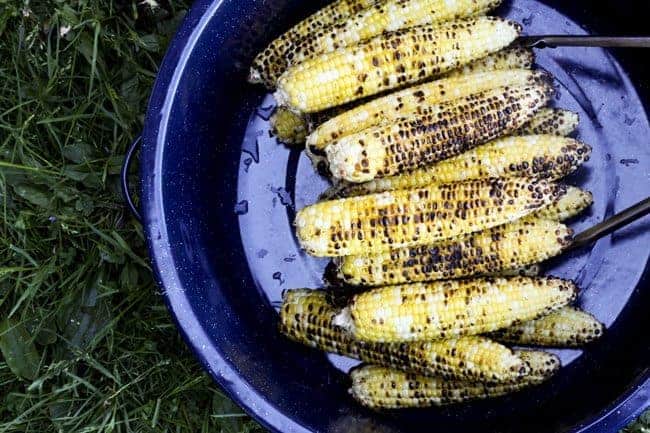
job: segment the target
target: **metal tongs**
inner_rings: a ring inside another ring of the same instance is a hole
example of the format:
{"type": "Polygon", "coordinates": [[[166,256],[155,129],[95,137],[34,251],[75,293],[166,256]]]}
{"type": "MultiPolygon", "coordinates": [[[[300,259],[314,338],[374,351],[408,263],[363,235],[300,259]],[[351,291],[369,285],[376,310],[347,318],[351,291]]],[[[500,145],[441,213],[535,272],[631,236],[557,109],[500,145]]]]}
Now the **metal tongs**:
{"type": "Polygon", "coordinates": [[[616,230],[637,220],[650,213],[650,197],[634,205],[580,233],[574,237],[570,249],[575,249],[589,245],[601,238],[610,234],[616,230]]]}
{"type": "Polygon", "coordinates": [[[535,35],[531,36],[523,36],[518,38],[517,43],[521,46],[531,48],[554,48],[563,46],[570,47],[605,47],[650,48],[650,37],[644,36],[634,36],[630,37],[616,36],[603,36],[549,35],[535,35]]]}
{"type": "MultiPolygon", "coordinates": [[[[534,35],[518,37],[517,45],[530,48],[554,48],[562,46],[569,47],[596,47],[637,48],[650,48],[650,36],[604,36],[574,35],[534,35]]],[[[650,213],[650,197],[575,236],[570,249],[575,249],[586,246],[624,226],[650,213]]]]}

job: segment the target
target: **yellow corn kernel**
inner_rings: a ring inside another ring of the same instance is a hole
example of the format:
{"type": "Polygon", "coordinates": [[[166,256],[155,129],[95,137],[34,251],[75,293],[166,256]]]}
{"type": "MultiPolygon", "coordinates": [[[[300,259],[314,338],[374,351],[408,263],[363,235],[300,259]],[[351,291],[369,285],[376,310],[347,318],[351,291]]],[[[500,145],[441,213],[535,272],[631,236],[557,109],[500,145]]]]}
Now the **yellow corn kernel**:
{"type": "Polygon", "coordinates": [[[273,88],[280,74],[289,66],[287,57],[295,43],[305,37],[317,32],[374,4],[376,0],[336,0],[308,17],[271,42],[264,50],[257,55],[253,61],[249,75],[249,83],[262,83],[268,87],[273,88]]]}
{"type": "Polygon", "coordinates": [[[303,143],[305,142],[307,131],[307,122],[304,116],[289,110],[283,107],[279,107],[272,116],[270,120],[271,128],[271,134],[275,136],[278,140],[284,143],[293,145],[303,143]]]}
{"type": "Polygon", "coordinates": [[[575,132],[579,124],[579,116],[578,114],[568,110],[553,108],[543,108],[526,124],[521,127],[516,133],[519,135],[527,135],[550,134],[560,136],[567,136],[575,132]]]}
{"type": "Polygon", "coordinates": [[[364,406],[375,409],[386,409],[413,408],[445,405],[501,396],[518,391],[527,387],[540,384],[548,379],[559,370],[561,364],[558,357],[550,353],[538,351],[516,351],[531,367],[531,373],[523,377],[519,381],[512,383],[500,383],[461,381],[451,381],[438,377],[430,377],[374,365],[366,365],[352,370],[350,374],[352,381],[352,385],[349,391],[353,398],[364,406]]]}
{"type": "Polygon", "coordinates": [[[440,162],[411,171],[358,184],[346,182],[340,182],[325,192],[324,197],[347,197],[401,189],[417,188],[433,183],[442,183],[494,177],[528,177],[555,180],[574,172],[580,165],[589,160],[591,147],[574,139],[549,135],[530,135],[500,138],[440,162]]]}
{"type": "Polygon", "coordinates": [[[383,34],[367,41],[315,57],[290,67],[279,79],[275,98],[278,103],[302,112],[313,112],[322,110],[384,91],[435,76],[485,56],[508,45],[518,36],[521,29],[519,25],[513,22],[493,17],[482,17],[465,21],[454,21],[435,26],[420,26],[383,34]]]}
{"type": "Polygon", "coordinates": [[[318,290],[297,289],[285,292],[280,313],[280,331],[291,339],[314,348],[358,359],[366,362],[429,375],[437,375],[447,378],[486,380],[502,382],[515,380],[529,371],[524,362],[505,346],[495,343],[484,337],[470,336],[446,340],[411,343],[368,343],[356,341],[347,333],[331,323],[338,310],[328,301],[326,292],[318,290]]]}
{"type": "Polygon", "coordinates": [[[571,281],[550,277],[512,277],[508,278],[479,278],[468,280],[453,280],[382,287],[355,295],[349,305],[336,316],[333,323],[346,329],[358,340],[374,342],[400,342],[433,340],[486,333],[540,317],[561,308],[575,299],[577,288],[571,281]]]}
{"type": "Polygon", "coordinates": [[[560,347],[578,347],[601,337],[604,331],[604,325],[589,313],[567,306],[541,318],[515,325],[495,332],[491,335],[500,341],[521,345],[530,345],[560,347]]]}
{"type": "Polygon", "coordinates": [[[383,125],[394,121],[408,118],[422,113],[424,107],[464,97],[484,91],[506,86],[524,86],[547,80],[545,73],[523,69],[485,72],[441,79],[412,87],[377,98],[334,117],[317,127],[307,138],[307,151],[313,153],[315,149],[324,149],[330,142],[374,126],[383,125]]]}
{"type": "Polygon", "coordinates": [[[486,72],[499,70],[518,69],[529,69],[533,68],[535,57],[533,51],[529,49],[520,47],[513,47],[504,49],[496,52],[467,64],[448,73],[444,76],[449,78],[454,77],[482,72],[486,72]]]}
{"type": "Polygon", "coordinates": [[[562,252],[572,243],[572,230],[559,222],[537,219],[524,218],[518,221],[461,237],[428,245],[397,249],[377,254],[367,254],[348,256],[334,259],[338,279],[350,285],[367,286],[392,285],[413,282],[431,281],[480,275],[495,275],[507,270],[519,268],[541,262],[562,252]]]}
{"type": "Polygon", "coordinates": [[[300,210],[296,215],[295,224],[300,245],[309,253],[316,256],[331,257],[378,252],[403,247],[427,244],[494,227],[523,217],[546,205],[558,200],[565,193],[566,187],[545,181],[520,178],[504,179],[486,179],[446,184],[435,184],[419,189],[393,191],[316,203],[300,210]]]}
{"type": "Polygon", "coordinates": [[[531,215],[537,218],[560,221],[565,221],[579,214],[593,203],[593,195],[588,191],[572,186],[567,186],[565,194],[558,200],[542,208],[531,215]]]}

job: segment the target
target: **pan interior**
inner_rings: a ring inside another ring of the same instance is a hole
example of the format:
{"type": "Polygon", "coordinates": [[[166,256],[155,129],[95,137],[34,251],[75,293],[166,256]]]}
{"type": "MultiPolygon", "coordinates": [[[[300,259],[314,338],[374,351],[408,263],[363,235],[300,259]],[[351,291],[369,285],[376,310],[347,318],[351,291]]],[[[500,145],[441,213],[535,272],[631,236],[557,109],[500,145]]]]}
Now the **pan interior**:
{"type": "MultiPolygon", "coordinates": [[[[592,157],[578,172],[566,179],[566,183],[590,190],[595,195],[594,205],[584,214],[569,222],[577,233],[643,198],[643,191],[650,191],[646,165],[650,151],[645,139],[650,131],[642,104],[620,65],[603,50],[590,48],[537,49],[537,64],[555,76],[556,94],[552,105],[579,113],[581,121],[576,137],[594,147],[592,157]]],[[[329,184],[327,180],[315,173],[308,159],[300,149],[291,149],[276,140],[269,132],[269,117],[276,107],[272,95],[267,95],[259,106],[251,113],[244,138],[239,170],[236,211],[239,215],[241,237],[249,266],[259,289],[271,305],[279,305],[282,291],[288,288],[321,287],[324,267],[329,260],[311,257],[302,252],[296,240],[292,223],[296,210],[315,202],[329,184]]],[[[638,254],[636,246],[648,243],[650,235],[642,222],[602,240],[592,247],[566,255],[547,264],[546,273],[576,281],[583,290],[578,303],[608,326],[613,324],[634,291],[644,271],[649,251],[638,254]]],[[[507,16],[525,24],[527,33],[584,34],[579,26],[551,9],[534,1],[519,1],[507,11],[507,16]]],[[[576,359],[582,351],[576,350],[558,351],[565,365],[576,359]]]]}
{"type": "MultiPolygon", "coordinates": [[[[576,280],[583,289],[578,302],[610,327],[602,340],[582,351],[560,351],[565,366],[551,383],[505,398],[463,406],[377,415],[360,408],[346,395],[348,362],[290,342],[277,333],[277,309],[282,289],[319,286],[326,260],[310,258],[299,250],[292,227],[295,210],[314,202],[327,183],[314,172],[302,152],[289,149],[268,135],[268,118],[274,107],[272,99],[244,81],[252,57],[270,38],[318,5],[309,2],[240,0],[198,1],[196,5],[206,11],[194,13],[178,38],[190,48],[182,52],[173,44],[156,86],[162,95],[154,94],[148,116],[142,158],[146,230],[157,275],[186,340],[209,371],[235,399],[268,424],[284,431],[370,432],[417,431],[433,425],[446,432],[489,431],[522,431],[537,432],[564,431],[591,418],[635,387],[648,366],[648,344],[644,332],[650,325],[645,271],[650,237],[647,220],[634,224],[588,249],[550,262],[548,272],[576,280]]],[[[592,160],[567,182],[592,190],[596,202],[589,212],[570,224],[579,231],[645,197],[650,189],[648,137],[650,130],[644,108],[626,73],[643,77],[643,67],[629,62],[626,72],[603,50],[573,48],[538,51],[538,64],[554,74],[558,90],[555,105],[579,112],[582,119],[578,137],[593,146],[592,160]]],[[[647,28],[646,14],[632,7],[634,0],[579,2],[515,0],[498,12],[524,23],[528,33],[586,33],[567,16],[580,17],[581,23],[597,24],[595,16],[602,16],[600,29],[624,33],[638,20],[641,29],[647,28]],[[551,4],[571,13],[566,16],[546,5],[551,4]],[[612,10],[611,16],[594,10],[612,10]],[[618,21],[621,28],[607,26],[618,21]]],[[[650,95],[647,89],[639,88],[645,101],[650,95]]]]}

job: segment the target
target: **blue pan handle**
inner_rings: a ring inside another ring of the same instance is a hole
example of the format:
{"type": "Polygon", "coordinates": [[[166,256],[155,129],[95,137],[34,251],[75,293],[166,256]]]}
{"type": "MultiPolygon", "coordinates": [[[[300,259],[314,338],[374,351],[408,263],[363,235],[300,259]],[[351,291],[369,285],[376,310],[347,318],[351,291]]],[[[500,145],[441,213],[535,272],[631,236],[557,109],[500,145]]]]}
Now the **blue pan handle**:
{"type": "Polygon", "coordinates": [[[123,197],[132,215],[138,222],[142,223],[141,215],[130,194],[128,175],[134,154],[140,146],[143,137],[139,134],[134,140],[129,147],[126,153],[125,158],[121,170],[121,186],[123,197]]]}

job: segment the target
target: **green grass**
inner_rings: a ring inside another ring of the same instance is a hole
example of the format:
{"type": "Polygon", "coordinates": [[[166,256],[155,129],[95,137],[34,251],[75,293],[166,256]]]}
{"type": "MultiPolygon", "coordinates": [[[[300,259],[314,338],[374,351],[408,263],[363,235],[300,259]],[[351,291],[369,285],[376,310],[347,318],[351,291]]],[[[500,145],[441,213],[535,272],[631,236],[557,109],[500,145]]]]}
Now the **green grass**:
{"type": "MultiPolygon", "coordinates": [[[[187,2],[161,3],[157,8],[134,0],[0,0],[0,210],[2,217],[0,233],[0,432],[247,432],[262,431],[214,386],[185,348],[150,277],[140,226],[131,218],[120,199],[117,176],[126,147],[141,130],[148,94],[167,43],[187,7],[187,2]]],[[[649,415],[628,432],[649,432],[649,415]]]]}
{"type": "Polygon", "coordinates": [[[150,277],[141,229],[123,206],[119,193],[117,176],[127,145],[140,130],[149,92],[168,41],[188,5],[180,1],[153,9],[134,1],[87,0],[71,1],[0,1],[0,214],[0,350],[0,432],[237,432],[261,430],[212,384],[185,348],[150,277]]]}

